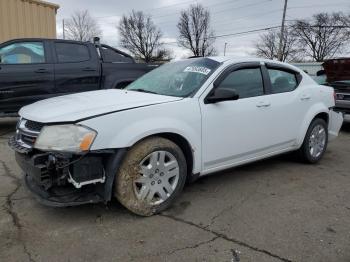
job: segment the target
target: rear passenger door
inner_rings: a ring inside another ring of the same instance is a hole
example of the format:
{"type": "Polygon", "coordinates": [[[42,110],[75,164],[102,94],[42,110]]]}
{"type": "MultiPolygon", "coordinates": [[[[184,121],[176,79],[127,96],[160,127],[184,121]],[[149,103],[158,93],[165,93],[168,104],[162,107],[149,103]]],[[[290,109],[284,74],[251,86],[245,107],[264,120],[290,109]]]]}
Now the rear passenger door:
{"type": "Polygon", "coordinates": [[[263,70],[271,81],[268,90],[269,94],[269,100],[271,104],[271,112],[268,121],[275,132],[275,139],[277,143],[295,143],[306,112],[310,105],[311,97],[298,87],[301,80],[301,75],[297,72],[290,69],[284,66],[270,63],[263,66],[263,70]]]}
{"type": "Polygon", "coordinates": [[[54,52],[55,62],[55,88],[57,93],[72,93],[95,90],[99,89],[100,77],[100,61],[94,46],[90,44],[86,43],[63,41],[53,41],[52,44],[54,52]]]}

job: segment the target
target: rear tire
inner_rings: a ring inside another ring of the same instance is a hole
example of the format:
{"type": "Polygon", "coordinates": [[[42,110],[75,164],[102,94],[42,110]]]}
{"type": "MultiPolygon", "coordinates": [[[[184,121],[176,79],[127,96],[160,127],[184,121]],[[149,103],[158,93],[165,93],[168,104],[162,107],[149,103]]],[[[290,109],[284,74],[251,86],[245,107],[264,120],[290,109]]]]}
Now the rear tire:
{"type": "Polygon", "coordinates": [[[143,216],[150,216],[160,212],[169,207],[180,194],[184,186],[186,180],[187,168],[186,160],[182,151],[176,144],[169,140],[159,137],[150,137],[138,143],[131,148],[127,154],[116,176],[115,187],[115,196],[121,204],[134,213],[143,216]]]}
{"type": "Polygon", "coordinates": [[[309,163],[313,164],[318,162],[323,156],[326,150],[328,142],[328,129],[327,124],[324,120],[319,118],[315,118],[311,123],[308,129],[301,147],[298,151],[300,157],[303,162],[309,163]]]}

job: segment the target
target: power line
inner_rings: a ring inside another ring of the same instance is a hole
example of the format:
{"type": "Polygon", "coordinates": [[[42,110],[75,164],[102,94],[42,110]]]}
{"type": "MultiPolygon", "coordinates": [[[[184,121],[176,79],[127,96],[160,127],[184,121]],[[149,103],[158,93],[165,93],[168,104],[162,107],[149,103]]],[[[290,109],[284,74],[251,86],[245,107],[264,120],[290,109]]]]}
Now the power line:
{"type": "MultiPolygon", "coordinates": [[[[284,9],[276,9],[266,12],[261,12],[255,13],[245,16],[237,17],[233,19],[229,19],[219,20],[220,24],[215,22],[219,21],[217,20],[211,23],[216,26],[220,26],[228,24],[232,25],[232,22],[234,22],[246,19],[247,18],[253,17],[260,16],[260,17],[265,15],[282,11],[284,9]],[[220,22],[230,21],[227,23],[222,23],[220,22]]],[[[177,23],[173,21],[168,21],[166,22],[156,22],[155,24],[158,26],[163,26],[171,23],[175,24],[177,23]]],[[[115,25],[115,22],[107,22],[104,24],[111,24],[115,25]]]]}
{"type": "MultiPolygon", "coordinates": [[[[235,36],[247,34],[254,33],[262,31],[265,31],[275,29],[281,27],[279,26],[271,26],[273,27],[268,27],[256,29],[244,31],[233,33],[223,34],[219,35],[215,35],[207,38],[208,39],[214,39],[227,37],[231,36],[235,36]]],[[[173,42],[168,42],[163,44],[173,44],[178,43],[175,41],[173,42]]],[[[201,38],[200,40],[202,40],[201,38]]]]}
{"type": "MultiPolygon", "coordinates": [[[[186,1],[188,2],[184,2],[171,5],[163,7],[154,8],[150,9],[147,10],[147,8],[145,11],[153,10],[157,9],[166,8],[179,5],[186,4],[186,3],[188,4],[192,4],[195,2],[191,1],[186,1]]],[[[229,0],[231,1],[227,1],[214,4],[210,5],[206,5],[211,7],[213,6],[225,4],[235,3],[240,1],[244,1],[242,0],[229,0]]]]}
{"type": "MultiPolygon", "coordinates": [[[[255,29],[255,28],[260,26],[261,27],[273,27],[278,25],[279,21],[275,21],[277,22],[261,25],[262,24],[258,25],[255,25],[248,28],[244,28],[247,30],[251,30],[255,29]]],[[[232,30],[239,30],[243,28],[241,27],[237,27],[233,28],[229,28],[231,29],[229,31],[227,30],[216,32],[215,33],[220,35],[223,34],[232,33],[232,30]]]]}
{"type": "MultiPolygon", "coordinates": [[[[244,8],[253,6],[260,5],[260,4],[273,1],[274,0],[264,0],[262,1],[261,1],[244,5],[231,7],[229,8],[226,7],[224,10],[220,10],[212,12],[211,13],[211,14],[215,14],[229,11],[233,9],[235,10],[244,8]]],[[[179,14],[181,12],[176,12],[172,14],[165,14],[160,16],[154,16],[151,18],[156,18],[158,19],[164,17],[168,18],[170,16],[168,15],[172,15],[179,14]]],[[[207,8],[218,5],[219,4],[214,4],[216,5],[211,5],[205,6],[203,7],[207,8]]],[[[225,3],[220,3],[220,5],[223,4],[225,3]]]]}
{"type": "Polygon", "coordinates": [[[221,23],[215,24],[213,25],[220,26],[229,24],[233,24],[231,23],[234,22],[246,19],[247,18],[259,16],[259,17],[270,14],[282,11],[284,9],[274,9],[276,10],[271,10],[267,12],[262,12],[256,13],[246,16],[240,17],[233,19],[229,19],[221,20],[220,22],[230,21],[227,23],[221,23]]]}
{"type": "MultiPolygon", "coordinates": [[[[273,29],[281,28],[281,26],[273,26],[269,27],[261,28],[232,33],[222,34],[218,34],[209,38],[221,38],[232,37],[261,32],[273,29]]],[[[217,20],[214,22],[212,22],[212,25],[219,26],[230,24],[235,21],[243,20],[250,17],[255,16],[259,16],[276,12],[279,12],[283,9],[278,9],[272,10],[262,13],[257,13],[246,16],[240,17],[233,19],[217,20]],[[227,23],[221,23],[226,21],[230,21],[227,23]]],[[[211,14],[219,14],[227,12],[232,12],[232,10],[242,9],[263,4],[264,3],[271,2],[274,0],[263,0],[265,1],[260,1],[238,6],[232,6],[223,10],[211,11],[211,14]]],[[[347,4],[347,2],[337,2],[330,4],[309,5],[299,6],[292,6],[287,8],[287,10],[293,9],[308,8],[313,8],[338,5],[347,4]]],[[[167,6],[163,6],[155,8],[143,10],[144,11],[157,10],[161,10],[172,7],[177,6],[193,3],[192,1],[184,1],[184,2],[173,4],[167,6]]],[[[224,4],[231,3],[235,4],[242,0],[238,0],[234,1],[233,0],[209,5],[204,5],[205,8],[209,8],[223,5],[224,4]]],[[[171,13],[165,15],[155,16],[151,17],[157,19],[162,19],[162,17],[167,17],[178,14],[179,12],[171,13]]],[[[156,23],[157,25],[161,25],[173,23],[175,24],[174,19],[171,21],[164,21],[156,23]]],[[[112,16],[92,17],[96,19],[100,19],[117,17],[121,15],[110,15],[112,16]]],[[[163,44],[177,44],[177,42],[169,42],[163,44]]],[[[102,23],[107,24],[112,24],[112,22],[104,22],[102,23]]],[[[113,25],[117,24],[113,21],[113,25]]],[[[285,20],[288,21],[294,21],[292,20],[285,20]]]]}
{"type": "Polygon", "coordinates": [[[297,6],[292,6],[287,9],[293,9],[308,8],[323,7],[332,6],[346,4],[344,5],[349,5],[349,2],[335,2],[331,4],[325,4],[313,5],[297,6]]]}
{"type": "MultiPolygon", "coordinates": [[[[142,10],[144,13],[148,13],[149,11],[154,10],[176,6],[186,4],[188,5],[193,4],[193,1],[186,1],[184,2],[178,3],[166,6],[158,7],[159,8],[154,8],[142,10]]],[[[202,6],[207,7],[212,7],[226,4],[225,5],[239,2],[244,0],[229,0],[231,1],[227,1],[214,4],[204,5],[202,6]]],[[[149,14],[153,17],[151,18],[163,17],[167,17],[170,15],[176,15],[180,13],[177,11],[174,12],[171,12],[167,14],[162,14],[161,16],[149,14]]],[[[118,15],[112,15],[106,16],[94,17],[92,18],[99,19],[109,18],[121,16],[120,14],[118,15]]],[[[274,1],[272,0],[265,0],[264,2],[270,1],[274,1]]]]}
{"type": "MultiPolygon", "coordinates": [[[[235,19],[230,18],[221,20],[216,20],[210,19],[213,21],[212,24],[219,25],[232,24],[232,22],[242,20],[246,18],[255,17],[264,15],[273,13],[282,11],[284,9],[275,9],[267,12],[262,12],[254,13],[249,15],[238,17],[233,18],[235,19]],[[222,23],[223,22],[227,22],[225,21],[230,21],[227,23],[222,23]],[[217,23],[218,22],[219,22],[221,23],[217,23]]],[[[155,24],[160,25],[167,25],[175,22],[173,21],[168,21],[164,22],[158,22],[155,24]]],[[[230,11],[229,9],[228,11],[230,11]]]]}
{"type": "MultiPolygon", "coordinates": [[[[281,28],[280,24],[275,26],[271,26],[263,28],[248,30],[239,32],[231,33],[216,35],[206,38],[209,39],[213,39],[229,37],[236,36],[244,35],[254,33],[271,30],[279,28],[281,28]]],[[[330,28],[330,27],[337,28],[350,28],[350,26],[324,26],[312,25],[309,27],[313,27],[330,28]]],[[[166,42],[163,44],[176,44],[177,42],[178,41],[175,41],[171,42],[166,42]]],[[[202,40],[201,38],[200,40],[202,40]]]]}
{"type": "MultiPolygon", "coordinates": [[[[241,9],[247,7],[249,7],[262,4],[262,3],[271,2],[275,0],[263,0],[265,1],[261,1],[240,6],[232,7],[228,9],[227,8],[223,10],[219,10],[215,12],[210,12],[214,14],[217,13],[227,12],[233,9],[241,9]]],[[[169,18],[169,16],[177,15],[181,12],[175,11],[177,12],[173,12],[163,15],[165,14],[159,15],[161,16],[151,14],[153,20],[154,19],[158,19],[164,17],[169,18]]],[[[231,1],[233,0],[229,1],[227,1],[210,5],[204,5],[205,9],[206,8],[227,4],[236,3],[242,0],[231,1]]],[[[103,19],[108,18],[119,17],[123,15],[121,14],[117,14],[119,15],[98,16],[92,16],[92,18],[97,19],[103,19]]],[[[182,2],[182,4],[189,3],[194,3],[191,1],[189,2],[182,2]]],[[[166,7],[169,7],[174,5],[170,5],[166,7]]],[[[143,10],[143,12],[146,12],[147,10],[143,10]]],[[[181,4],[179,3],[177,4],[173,4],[176,5],[181,4]]],[[[154,9],[150,9],[148,10],[153,10],[154,9]]]]}

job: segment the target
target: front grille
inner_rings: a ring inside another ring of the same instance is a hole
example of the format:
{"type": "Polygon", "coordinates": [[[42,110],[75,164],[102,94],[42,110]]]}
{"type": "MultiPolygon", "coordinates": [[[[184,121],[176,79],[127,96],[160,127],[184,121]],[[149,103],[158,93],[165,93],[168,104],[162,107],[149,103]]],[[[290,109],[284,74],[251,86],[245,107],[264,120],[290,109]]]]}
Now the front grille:
{"type": "Polygon", "coordinates": [[[21,140],[28,145],[33,146],[35,142],[36,138],[32,137],[22,133],[21,136],[21,140]]]}
{"type": "Polygon", "coordinates": [[[34,121],[26,120],[25,127],[30,130],[40,132],[44,125],[43,123],[36,122],[34,121]]]}
{"type": "Polygon", "coordinates": [[[36,140],[39,135],[41,129],[43,128],[44,124],[42,123],[32,121],[24,119],[20,119],[20,120],[17,126],[16,134],[15,138],[17,143],[23,147],[31,149],[34,145],[36,140]]]}
{"type": "Polygon", "coordinates": [[[350,94],[348,93],[336,93],[337,99],[340,100],[345,100],[350,101],[350,94]]]}

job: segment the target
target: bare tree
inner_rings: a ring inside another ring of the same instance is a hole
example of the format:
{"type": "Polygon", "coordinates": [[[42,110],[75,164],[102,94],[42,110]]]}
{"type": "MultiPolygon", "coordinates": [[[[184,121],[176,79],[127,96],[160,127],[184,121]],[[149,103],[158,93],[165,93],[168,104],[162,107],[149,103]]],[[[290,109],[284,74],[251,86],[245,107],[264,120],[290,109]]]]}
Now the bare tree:
{"type": "Polygon", "coordinates": [[[340,52],[343,52],[342,48],[348,44],[350,40],[350,29],[346,22],[348,19],[342,12],[330,14],[326,13],[320,13],[313,16],[311,21],[302,20],[296,21],[293,27],[295,33],[299,40],[299,45],[303,48],[305,53],[314,60],[320,62],[327,58],[331,58],[340,52]]]}
{"type": "Polygon", "coordinates": [[[213,31],[210,28],[210,15],[209,11],[199,4],[191,5],[188,10],[184,10],[181,12],[180,19],[177,25],[179,31],[179,35],[178,44],[183,47],[190,50],[194,56],[207,56],[212,55],[216,52],[213,46],[215,40],[213,31]]]}
{"type": "Polygon", "coordinates": [[[145,62],[149,62],[166,59],[170,53],[165,49],[162,46],[161,40],[162,34],[160,30],[153,22],[151,16],[145,14],[141,11],[133,11],[128,15],[124,15],[121,19],[118,27],[121,38],[120,42],[121,46],[127,49],[137,58],[144,60],[145,62]]]}
{"type": "Polygon", "coordinates": [[[155,58],[156,61],[169,61],[174,58],[173,53],[171,50],[163,48],[161,48],[157,50],[155,58]]]}
{"type": "MultiPolygon", "coordinates": [[[[256,50],[256,56],[263,57],[269,59],[279,59],[278,51],[281,34],[279,31],[271,29],[266,33],[260,36],[260,38],[255,46],[256,50]]],[[[281,55],[282,61],[290,61],[299,60],[298,56],[300,52],[300,48],[296,46],[297,39],[295,34],[293,34],[291,30],[286,27],[283,35],[281,55]]]]}
{"type": "Polygon", "coordinates": [[[66,21],[65,32],[67,39],[82,41],[90,41],[96,36],[101,36],[102,32],[100,28],[95,19],[92,18],[89,13],[87,9],[83,11],[75,11],[73,15],[66,21]]]}

